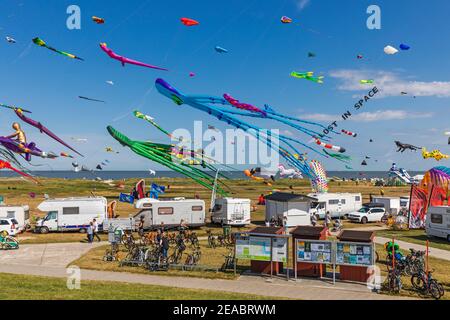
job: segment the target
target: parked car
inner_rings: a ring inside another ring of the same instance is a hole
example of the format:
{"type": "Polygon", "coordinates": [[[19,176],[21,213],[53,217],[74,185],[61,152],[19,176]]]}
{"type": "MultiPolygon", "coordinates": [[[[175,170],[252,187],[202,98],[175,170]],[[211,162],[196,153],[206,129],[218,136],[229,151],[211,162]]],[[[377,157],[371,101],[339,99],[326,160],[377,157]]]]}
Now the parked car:
{"type": "Polygon", "coordinates": [[[360,210],[348,214],[348,218],[350,221],[365,224],[369,222],[381,222],[386,213],[386,211],[383,204],[375,203],[370,203],[368,204],[364,204],[360,210]]]}
{"type": "Polygon", "coordinates": [[[19,224],[17,220],[12,218],[0,218],[0,233],[4,233],[7,235],[11,236],[15,236],[20,233],[19,226],[19,224]]]}

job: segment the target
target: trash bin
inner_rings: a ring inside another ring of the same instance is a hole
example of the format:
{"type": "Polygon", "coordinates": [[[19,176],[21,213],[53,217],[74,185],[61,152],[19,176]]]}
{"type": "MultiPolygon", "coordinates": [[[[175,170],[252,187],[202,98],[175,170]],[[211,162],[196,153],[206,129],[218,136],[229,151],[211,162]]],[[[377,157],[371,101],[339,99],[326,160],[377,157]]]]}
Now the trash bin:
{"type": "Polygon", "coordinates": [[[231,232],[231,226],[223,226],[223,235],[226,239],[227,238],[230,236],[231,232]]]}
{"type": "MultiPolygon", "coordinates": [[[[299,226],[291,232],[294,244],[293,257],[293,261],[297,261],[296,257],[297,253],[295,251],[295,243],[297,239],[304,240],[327,240],[327,229],[322,226],[312,227],[314,226],[299,226]]],[[[302,262],[297,262],[297,275],[307,277],[323,277],[326,273],[326,265],[320,264],[314,264],[302,262]]]]}
{"type": "MultiPolygon", "coordinates": [[[[339,265],[340,275],[340,280],[360,282],[366,282],[370,276],[367,271],[368,271],[368,267],[361,266],[339,265]]],[[[371,231],[363,231],[343,230],[338,237],[339,241],[345,242],[366,243],[373,244],[375,235],[375,232],[371,231]]]]}
{"type": "MultiPolygon", "coordinates": [[[[267,274],[271,274],[275,275],[279,274],[283,272],[283,262],[273,262],[259,261],[251,260],[251,273],[267,274]]],[[[283,227],[257,227],[249,232],[248,235],[251,237],[262,237],[273,238],[277,235],[282,235],[284,230],[283,227]]]]}

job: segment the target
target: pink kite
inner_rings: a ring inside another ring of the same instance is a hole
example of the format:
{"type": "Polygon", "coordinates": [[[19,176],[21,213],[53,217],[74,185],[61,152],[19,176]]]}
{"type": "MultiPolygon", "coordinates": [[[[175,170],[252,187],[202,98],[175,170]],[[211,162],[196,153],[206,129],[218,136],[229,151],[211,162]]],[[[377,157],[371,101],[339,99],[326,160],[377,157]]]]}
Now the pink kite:
{"type": "Polygon", "coordinates": [[[184,25],[189,27],[199,25],[199,22],[193,19],[187,18],[182,18],[180,19],[181,21],[184,25]]]}
{"type": "Polygon", "coordinates": [[[227,94],[224,94],[223,96],[225,100],[226,100],[233,106],[239,109],[241,109],[256,113],[260,113],[261,114],[265,117],[267,117],[267,113],[264,111],[252,105],[239,102],[239,100],[234,99],[234,98],[227,94]]]}
{"type": "Polygon", "coordinates": [[[155,66],[147,64],[137,61],[121,56],[117,54],[111,49],[108,48],[106,43],[101,43],[100,46],[103,51],[111,58],[117,60],[122,63],[122,66],[125,66],[125,64],[130,64],[159,70],[168,71],[167,69],[162,68],[155,66]]]}

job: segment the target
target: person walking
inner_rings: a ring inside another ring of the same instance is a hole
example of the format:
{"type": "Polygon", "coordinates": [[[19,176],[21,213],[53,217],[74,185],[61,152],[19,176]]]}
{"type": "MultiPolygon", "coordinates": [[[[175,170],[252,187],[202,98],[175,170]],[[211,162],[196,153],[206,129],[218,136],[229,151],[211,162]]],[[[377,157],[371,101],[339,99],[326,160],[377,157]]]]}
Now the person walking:
{"type": "Polygon", "coordinates": [[[98,224],[96,219],[93,219],[92,226],[93,232],[92,241],[94,241],[94,237],[99,241],[97,242],[101,242],[101,239],[98,234],[99,228],[98,229],[98,224]]]}
{"type": "Polygon", "coordinates": [[[311,213],[311,219],[310,217],[311,223],[311,224],[314,228],[317,224],[317,215],[313,213],[312,215],[311,213]]]}
{"type": "Polygon", "coordinates": [[[161,241],[162,255],[163,259],[167,259],[168,255],[169,245],[169,240],[166,232],[164,232],[164,234],[162,236],[161,241]]]}
{"type": "Polygon", "coordinates": [[[325,217],[325,225],[327,229],[329,228],[331,221],[331,213],[328,211],[327,210],[325,217]]]}
{"type": "Polygon", "coordinates": [[[87,231],[88,243],[93,243],[93,232],[94,228],[93,226],[93,222],[90,222],[89,227],[88,225],[87,231]]]}
{"type": "Polygon", "coordinates": [[[140,237],[143,237],[144,235],[144,227],[145,221],[144,216],[141,216],[140,219],[138,226],[138,233],[140,237]]]}

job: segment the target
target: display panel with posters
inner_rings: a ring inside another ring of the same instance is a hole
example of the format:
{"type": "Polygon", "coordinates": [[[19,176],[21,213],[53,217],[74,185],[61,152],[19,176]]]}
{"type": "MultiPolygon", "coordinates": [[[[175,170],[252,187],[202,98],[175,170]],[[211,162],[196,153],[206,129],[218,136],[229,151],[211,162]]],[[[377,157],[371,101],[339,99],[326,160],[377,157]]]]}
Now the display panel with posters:
{"type": "Polygon", "coordinates": [[[313,263],[322,264],[333,264],[333,247],[331,241],[306,240],[296,239],[297,261],[300,262],[313,263]]]}
{"type": "Polygon", "coordinates": [[[249,240],[249,247],[250,259],[256,261],[265,261],[270,262],[271,260],[271,243],[272,239],[271,238],[261,237],[250,237],[249,240]]]}
{"type": "Polygon", "coordinates": [[[250,260],[250,245],[249,238],[246,234],[245,236],[236,236],[236,259],[245,260],[250,260]]]}
{"type": "Polygon", "coordinates": [[[366,266],[364,267],[372,266],[374,262],[374,251],[373,244],[369,243],[362,243],[342,242],[338,242],[336,249],[336,265],[362,266],[366,266]]]}
{"type": "Polygon", "coordinates": [[[272,241],[272,261],[277,262],[281,262],[286,263],[287,261],[288,247],[288,238],[273,238],[272,241]]]}

